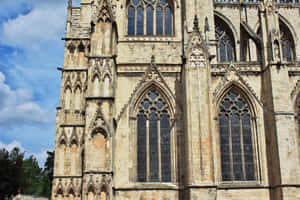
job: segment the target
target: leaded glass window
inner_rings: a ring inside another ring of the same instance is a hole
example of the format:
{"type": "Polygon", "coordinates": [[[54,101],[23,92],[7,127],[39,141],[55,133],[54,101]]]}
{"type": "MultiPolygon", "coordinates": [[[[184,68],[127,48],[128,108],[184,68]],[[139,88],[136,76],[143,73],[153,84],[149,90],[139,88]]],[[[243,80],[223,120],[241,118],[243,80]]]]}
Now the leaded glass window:
{"type": "Polygon", "coordinates": [[[225,181],[251,181],[256,180],[254,158],[254,152],[251,122],[252,117],[248,103],[245,100],[240,94],[232,90],[225,96],[220,105],[219,121],[220,137],[221,162],[222,180],[225,181]]]}
{"type": "Polygon", "coordinates": [[[137,116],[137,180],[140,182],[171,182],[171,148],[170,125],[170,117],[169,110],[168,106],[165,101],[162,97],[157,91],[153,89],[148,92],[143,99],[139,106],[139,112],[137,116]]]}
{"type": "Polygon", "coordinates": [[[280,22],[280,35],[281,43],[282,57],[284,61],[289,61],[289,62],[293,61],[294,57],[294,44],[292,35],[290,31],[286,25],[282,22],[280,22]]]}
{"type": "Polygon", "coordinates": [[[233,33],[232,32],[226,23],[222,21],[222,20],[215,16],[215,31],[217,43],[217,58],[219,62],[230,62],[234,60],[235,60],[235,50],[233,33]]]}
{"type": "Polygon", "coordinates": [[[173,35],[173,26],[174,22],[173,21],[174,17],[173,10],[173,5],[171,0],[128,0],[127,6],[128,18],[128,35],[145,35],[152,36],[154,35],[169,36],[173,35]]]}

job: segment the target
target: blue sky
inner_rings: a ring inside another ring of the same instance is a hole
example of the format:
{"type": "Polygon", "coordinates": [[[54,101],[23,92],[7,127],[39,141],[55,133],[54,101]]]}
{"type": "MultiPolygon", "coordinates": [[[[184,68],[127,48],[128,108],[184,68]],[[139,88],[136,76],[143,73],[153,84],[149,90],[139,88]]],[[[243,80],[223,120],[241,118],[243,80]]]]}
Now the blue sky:
{"type": "MultiPolygon", "coordinates": [[[[46,158],[46,150],[54,150],[55,132],[55,122],[56,108],[59,104],[60,90],[60,73],[56,68],[63,66],[64,50],[64,41],[60,40],[64,36],[67,10],[66,8],[67,0],[0,0],[0,148],[6,148],[10,150],[15,146],[20,147],[28,156],[32,154],[36,156],[42,166],[46,158]]],[[[78,6],[78,0],[73,3],[78,6]]]]}

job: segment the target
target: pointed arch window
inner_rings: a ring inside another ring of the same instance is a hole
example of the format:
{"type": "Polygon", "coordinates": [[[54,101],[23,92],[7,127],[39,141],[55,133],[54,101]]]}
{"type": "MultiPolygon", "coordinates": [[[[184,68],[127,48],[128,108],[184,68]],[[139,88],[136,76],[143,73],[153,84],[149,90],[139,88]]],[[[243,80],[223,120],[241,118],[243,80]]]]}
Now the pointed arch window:
{"type": "Polygon", "coordinates": [[[292,62],[294,59],[294,43],[292,35],[288,27],[281,21],[280,22],[280,35],[281,43],[282,57],[284,61],[292,62]]]}
{"type": "Polygon", "coordinates": [[[173,2],[170,0],[127,0],[128,27],[128,32],[127,30],[128,35],[142,35],[155,36],[153,35],[162,36],[172,36],[174,28],[173,24],[174,24],[173,2]]]}
{"type": "Polygon", "coordinates": [[[215,32],[217,43],[217,58],[219,62],[230,62],[235,60],[235,50],[234,39],[233,34],[228,25],[218,17],[216,15],[215,18],[215,32]]]}
{"type": "Polygon", "coordinates": [[[151,89],[145,96],[139,106],[139,112],[137,115],[137,178],[138,182],[171,182],[171,147],[170,124],[170,118],[169,109],[167,104],[160,94],[154,89],[151,89]]]}
{"type": "Polygon", "coordinates": [[[252,131],[252,121],[253,117],[250,111],[249,105],[241,95],[235,90],[231,90],[223,99],[220,105],[219,121],[220,137],[221,164],[222,180],[225,181],[255,181],[256,179],[254,156],[254,149],[252,131]]]}

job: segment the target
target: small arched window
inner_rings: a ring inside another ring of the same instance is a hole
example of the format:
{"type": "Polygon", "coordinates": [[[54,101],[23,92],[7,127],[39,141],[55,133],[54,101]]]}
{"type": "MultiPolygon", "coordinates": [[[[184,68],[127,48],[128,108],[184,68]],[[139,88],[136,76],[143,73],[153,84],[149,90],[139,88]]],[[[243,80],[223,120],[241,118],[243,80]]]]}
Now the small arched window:
{"type": "Polygon", "coordinates": [[[223,20],[216,16],[215,17],[215,31],[217,43],[217,58],[219,62],[230,62],[235,60],[235,50],[234,39],[233,34],[229,27],[223,20]]]}
{"type": "Polygon", "coordinates": [[[220,105],[219,119],[220,139],[221,162],[222,180],[225,181],[252,181],[256,180],[254,158],[254,149],[252,131],[252,117],[248,103],[245,100],[239,93],[232,89],[223,99],[220,105]]]}
{"type": "Polygon", "coordinates": [[[169,110],[168,106],[165,101],[159,93],[155,89],[151,89],[145,96],[139,106],[139,112],[137,115],[137,180],[140,182],[171,182],[171,148],[170,125],[170,119],[169,110]]]}
{"type": "Polygon", "coordinates": [[[292,62],[294,59],[294,42],[293,37],[288,27],[281,21],[280,22],[280,35],[281,43],[282,57],[284,61],[292,62]]]}
{"type": "Polygon", "coordinates": [[[127,6],[128,18],[128,35],[146,35],[150,36],[157,35],[162,35],[169,36],[173,35],[173,21],[174,17],[173,10],[173,5],[171,0],[128,0],[127,6]]]}

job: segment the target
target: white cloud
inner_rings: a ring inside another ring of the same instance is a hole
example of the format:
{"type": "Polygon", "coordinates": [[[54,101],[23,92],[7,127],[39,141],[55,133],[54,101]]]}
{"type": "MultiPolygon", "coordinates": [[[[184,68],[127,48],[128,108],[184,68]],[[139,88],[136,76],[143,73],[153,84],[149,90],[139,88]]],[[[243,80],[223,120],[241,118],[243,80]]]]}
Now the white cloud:
{"type": "Polygon", "coordinates": [[[36,154],[32,154],[35,156],[39,163],[39,166],[42,168],[44,168],[44,165],[46,161],[48,156],[47,151],[51,151],[49,150],[45,150],[41,152],[36,154]]]}
{"type": "Polygon", "coordinates": [[[3,24],[2,29],[2,37],[1,41],[5,44],[30,48],[38,48],[41,42],[57,40],[58,41],[63,35],[66,22],[65,18],[66,14],[65,1],[59,0],[53,0],[49,1],[45,0],[29,0],[28,2],[32,4],[32,11],[25,15],[19,15],[17,18],[9,20],[3,24]]]}
{"type": "Polygon", "coordinates": [[[10,152],[11,151],[16,147],[20,149],[22,153],[23,152],[25,151],[20,142],[14,140],[14,141],[9,144],[5,144],[0,141],[0,149],[4,149],[3,148],[10,152]]]}
{"type": "Polygon", "coordinates": [[[12,90],[5,82],[5,78],[4,74],[0,72],[0,126],[3,125],[7,126],[8,125],[13,125],[18,126],[22,124],[31,123],[42,123],[47,122],[47,115],[45,111],[41,109],[37,103],[32,100],[33,98],[31,93],[27,90],[23,89],[12,90]]]}
{"type": "Polygon", "coordinates": [[[8,144],[5,144],[0,141],[0,149],[5,149],[9,152],[11,152],[15,147],[19,148],[21,152],[25,152],[25,159],[32,155],[36,158],[39,163],[39,165],[42,169],[44,167],[44,163],[45,163],[48,156],[47,151],[52,151],[50,150],[44,150],[38,153],[31,153],[27,151],[26,150],[21,144],[21,143],[15,140],[8,144]]]}

